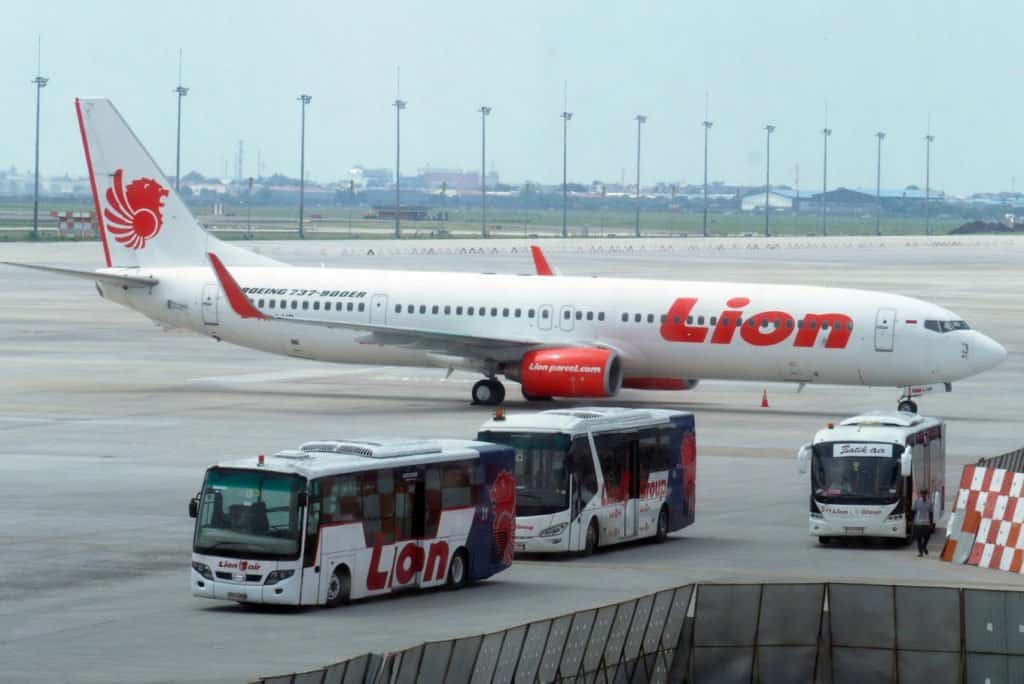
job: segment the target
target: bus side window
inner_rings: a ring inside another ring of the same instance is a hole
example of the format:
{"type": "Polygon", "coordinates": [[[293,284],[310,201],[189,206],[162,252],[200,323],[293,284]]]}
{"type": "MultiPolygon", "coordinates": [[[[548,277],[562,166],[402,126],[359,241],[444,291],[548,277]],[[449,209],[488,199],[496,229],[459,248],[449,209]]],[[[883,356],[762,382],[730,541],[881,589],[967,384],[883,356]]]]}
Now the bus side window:
{"type": "Polygon", "coordinates": [[[597,494],[597,480],[589,440],[585,437],[578,437],[573,440],[570,450],[572,469],[578,489],[578,496],[581,508],[585,507],[590,500],[597,494]]]}
{"type": "Polygon", "coordinates": [[[595,435],[595,442],[598,452],[598,457],[604,481],[604,491],[607,502],[621,502],[627,499],[630,487],[628,469],[628,456],[633,444],[626,436],[613,434],[595,435]]]}
{"type": "Polygon", "coordinates": [[[441,466],[437,465],[431,465],[426,468],[425,477],[425,508],[424,535],[428,538],[434,538],[437,534],[442,508],[441,466]]]}
{"type": "Polygon", "coordinates": [[[658,430],[645,430],[640,434],[638,442],[638,486],[642,496],[652,473],[662,473],[669,469],[666,449],[659,446],[659,436],[661,440],[660,444],[664,446],[669,435],[660,435],[658,430]]]}
{"type": "Polygon", "coordinates": [[[373,546],[379,534],[381,538],[382,544],[393,544],[395,539],[394,518],[394,491],[393,472],[389,470],[364,472],[360,476],[360,485],[364,523],[364,531],[367,547],[373,546]]]}
{"type": "Polygon", "coordinates": [[[340,523],[359,522],[362,517],[358,483],[355,475],[345,475],[324,479],[322,492],[321,525],[340,523]]]}
{"type": "Polygon", "coordinates": [[[473,464],[466,462],[445,464],[442,467],[442,480],[441,501],[443,510],[472,506],[472,490],[471,485],[473,464]]]}

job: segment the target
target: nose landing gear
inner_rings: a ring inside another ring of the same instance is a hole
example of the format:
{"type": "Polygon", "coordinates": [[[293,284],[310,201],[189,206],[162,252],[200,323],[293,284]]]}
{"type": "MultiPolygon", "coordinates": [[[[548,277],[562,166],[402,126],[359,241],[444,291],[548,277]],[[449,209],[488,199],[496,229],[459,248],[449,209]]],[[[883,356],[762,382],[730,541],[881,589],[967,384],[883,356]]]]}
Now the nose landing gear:
{"type": "Polygon", "coordinates": [[[916,402],[912,400],[912,392],[911,388],[907,388],[904,393],[900,398],[898,402],[898,411],[912,413],[917,413],[918,409],[916,402]]]}
{"type": "Polygon", "coordinates": [[[478,381],[474,385],[471,392],[473,404],[486,405],[499,405],[504,401],[505,395],[505,389],[502,383],[494,378],[487,378],[478,381]]]}

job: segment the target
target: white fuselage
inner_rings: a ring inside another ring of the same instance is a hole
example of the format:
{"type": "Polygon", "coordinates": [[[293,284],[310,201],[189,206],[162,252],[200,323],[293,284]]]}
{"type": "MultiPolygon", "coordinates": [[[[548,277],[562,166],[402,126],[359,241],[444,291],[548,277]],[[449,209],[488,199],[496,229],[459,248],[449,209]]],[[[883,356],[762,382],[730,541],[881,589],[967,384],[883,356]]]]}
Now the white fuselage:
{"type": "MultiPolygon", "coordinates": [[[[660,379],[722,379],[903,387],[952,382],[995,366],[1007,354],[999,344],[975,330],[933,331],[924,327],[925,320],[957,320],[953,313],[924,301],[880,292],[801,286],[597,278],[283,267],[233,267],[230,272],[255,306],[270,316],[360,323],[494,339],[525,340],[544,346],[606,347],[619,352],[627,387],[632,379],[653,386],[660,379]],[[754,329],[722,328],[722,318],[756,319],[754,329]],[[811,320],[833,321],[825,330],[811,320]]],[[[492,358],[472,358],[409,346],[379,344],[369,332],[239,317],[228,303],[213,271],[207,267],[104,270],[112,273],[150,275],[160,280],[154,287],[125,289],[101,284],[105,296],[165,324],[183,327],[249,348],[320,361],[363,364],[453,367],[490,373],[517,362],[521,351],[494,349],[492,358]]]]}

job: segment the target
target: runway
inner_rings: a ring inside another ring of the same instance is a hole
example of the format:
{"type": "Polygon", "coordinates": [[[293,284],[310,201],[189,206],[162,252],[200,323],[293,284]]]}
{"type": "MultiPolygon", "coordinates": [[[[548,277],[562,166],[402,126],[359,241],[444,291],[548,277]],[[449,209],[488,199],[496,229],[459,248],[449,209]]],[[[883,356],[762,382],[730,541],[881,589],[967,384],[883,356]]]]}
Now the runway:
{"type": "MultiPolygon", "coordinates": [[[[842,581],[1020,588],[1020,576],[938,562],[941,536],[932,537],[932,556],[920,560],[909,546],[861,545],[821,547],[807,534],[808,480],[796,473],[795,450],[828,422],[871,409],[894,409],[898,392],[891,389],[770,385],[705,381],[691,392],[624,392],[605,404],[680,408],[696,412],[698,452],[697,521],[663,545],[642,544],[615,548],[586,559],[517,560],[510,570],[462,592],[428,592],[370,601],[335,610],[261,610],[194,599],[188,589],[192,521],[186,510],[208,464],[226,457],[274,452],[310,439],[380,435],[472,438],[491,410],[468,405],[472,375],[457,373],[445,381],[443,370],[333,366],[257,353],[187,333],[164,332],[146,318],[100,299],[90,282],[0,266],[0,464],[0,550],[0,681],[240,682],[261,675],[308,669],[366,651],[402,648],[422,641],[467,635],[622,599],[691,581],[842,581]],[[758,406],[765,386],[771,407],[758,406]]],[[[564,274],[834,285],[883,290],[926,299],[956,312],[1006,346],[1011,355],[999,368],[920,399],[921,412],[948,420],[947,505],[951,505],[962,464],[1024,445],[1017,412],[1024,403],[1024,274],[1024,237],[819,239],[672,241],[673,249],[594,249],[599,245],[641,245],[630,241],[543,241],[550,262],[564,274]]],[[[350,242],[258,242],[258,249],[292,264],[523,273],[533,269],[522,243],[510,241],[350,242]],[[469,246],[487,247],[475,255],[457,253],[469,246]]],[[[99,243],[2,244],[0,260],[94,269],[102,260],[99,243]]],[[[508,412],[537,410],[521,400],[516,384],[509,383],[508,412]]]]}

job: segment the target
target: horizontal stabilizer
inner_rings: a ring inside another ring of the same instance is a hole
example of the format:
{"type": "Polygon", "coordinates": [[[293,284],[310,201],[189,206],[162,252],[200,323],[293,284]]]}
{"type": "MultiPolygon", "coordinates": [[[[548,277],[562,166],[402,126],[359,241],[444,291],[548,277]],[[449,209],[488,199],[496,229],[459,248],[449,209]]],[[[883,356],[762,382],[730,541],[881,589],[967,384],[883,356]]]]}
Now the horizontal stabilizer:
{"type": "Polygon", "coordinates": [[[151,287],[159,283],[158,279],[147,276],[138,276],[124,275],[99,271],[89,271],[11,262],[0,262],[6,265],[36,270],[94,281],[127,288],[138,288],[151,287]]]}

